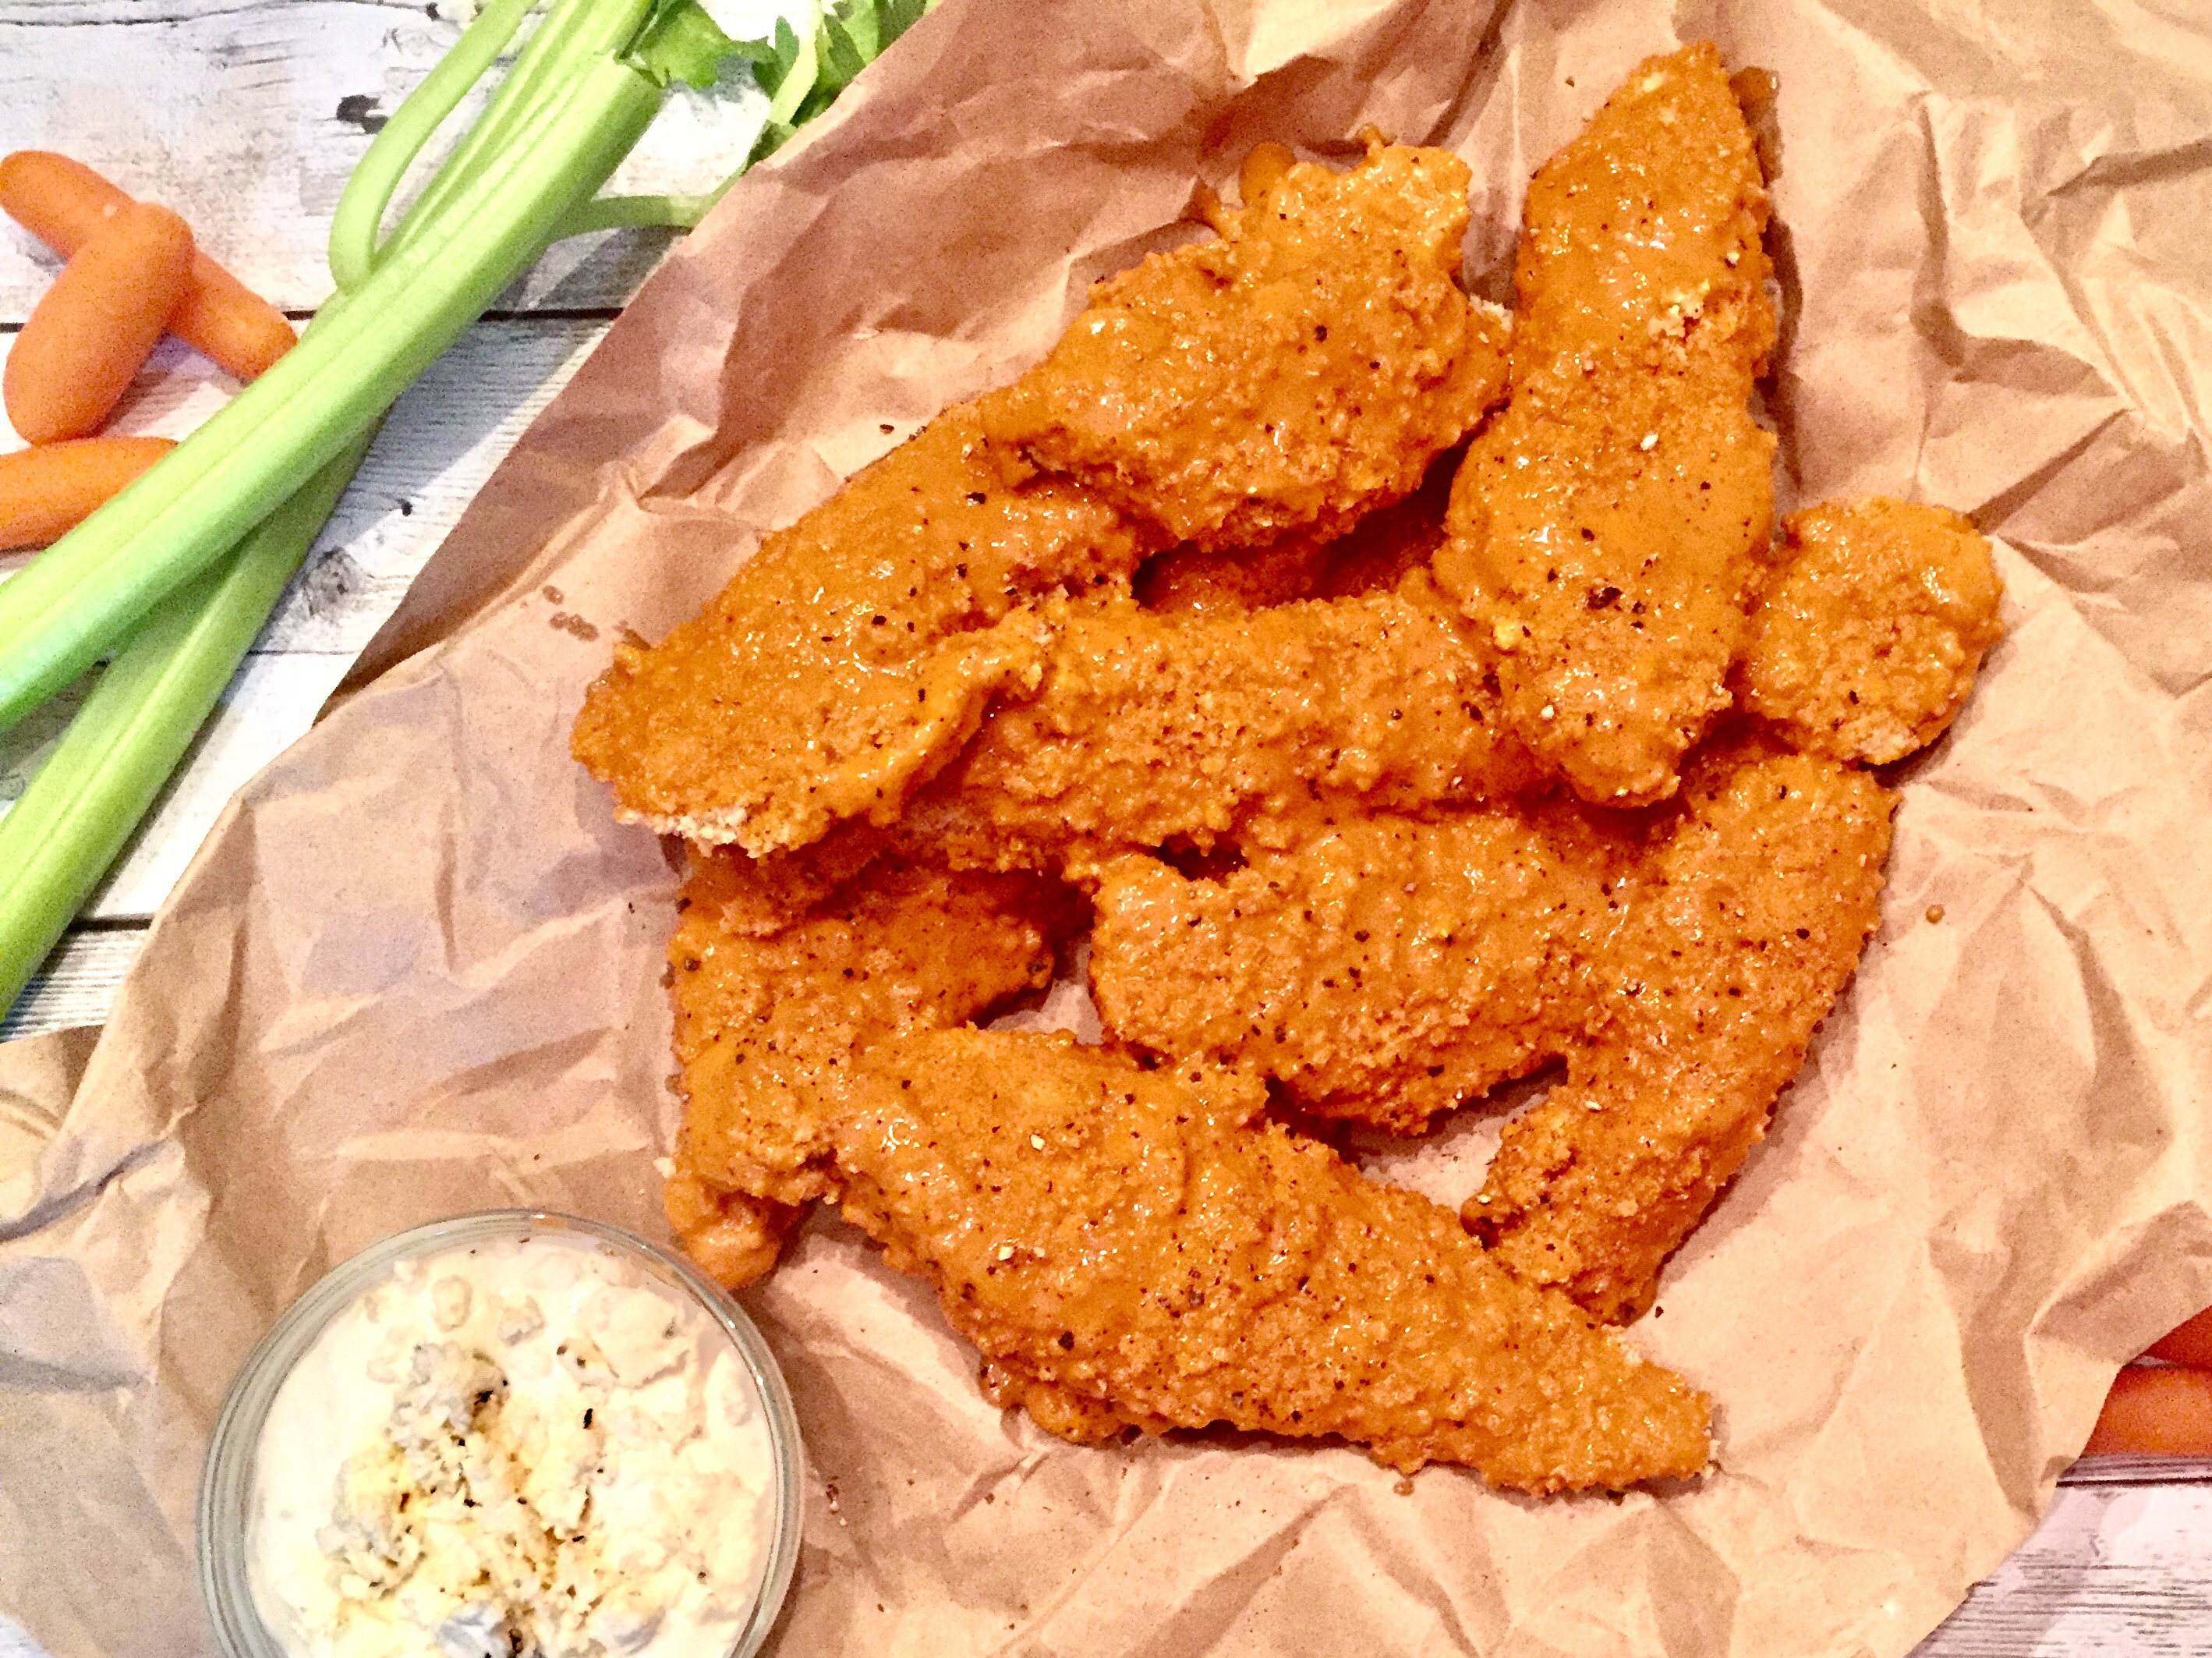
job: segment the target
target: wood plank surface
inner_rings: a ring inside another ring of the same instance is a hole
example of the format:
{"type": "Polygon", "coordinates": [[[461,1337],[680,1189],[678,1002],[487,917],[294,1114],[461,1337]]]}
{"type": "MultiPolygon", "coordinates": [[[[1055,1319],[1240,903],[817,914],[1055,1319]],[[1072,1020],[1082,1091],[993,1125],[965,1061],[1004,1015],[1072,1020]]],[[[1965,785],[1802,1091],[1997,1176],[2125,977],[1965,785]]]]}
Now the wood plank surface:
{"type": "MultiPolygon", "coordinates": [[[[88,920],[108,922],[148,917],[167,895],[231,793],[307,729],[319,709],[496,464],[605,332],[606,321],[591,317],[510,317],[479,323],[397,405],[362,469],[225,695],[192,755],[86,911],[88,920]]],[[[115,428],[179,436],[228,394],[224,377],[185,348],[165,342],[115,428]]],[[[82,686],[0,737],[0,814],[16,797],[59,735],[85,687],[82,686]]],[[[27,563],[30,555],[0,555],[0,576],[27,563]]]]}
{"type": "MultiPolygon", "coordinates": [[[[128,191],[163,201],[187,217],[202,244],[258,291],[287,311],[310,311],[331,292],[324,253],[331,210],[374,130],[459,34],[454,0],[426,5],[377,0],[0,0],[0,146],[58,149],[94,164],[128,191]]],[[[704,192],[741,164],[757,131],[766,102],[740,64],[707,93],[681,88],[611,183],[618,192],[704,192]]],[[[667,233],[586,236],[560,246],[501,302],[502,308],[619,307],[668,245],[667,233]]],[[[0,321],[20,320],[52,277],[54,259],[12,226],[0,241],[0,321]]],[[[709,8],[733,34],[758,35],[772,24],[777,8],[757,0],[716,0],[709,8]]]]}
{"type": "MultiPolygon", "coordinates": [[[[375,126],[459,34],[459,6],[447,0],[0,0],[0,149],[54,147],[95,162],[127,187],[184,211],[210,250],[286,309],[303,314],[328,292],[322,247],[331,205],[375,126]]],[[[368,463],[239,675],[184,774],[94,905],[0,1027],[0,1039],[101,1021],[143,936],[143,926],[232,790],[300,733],[483,481],[668,245],[661,233],[621,233],[563,244],[396,408],[368,463]]],[[[2212,1466],[2114,1461],[2079,1465],[2037,1533],[1919,1649],[1917,1658],[2150,1658],[2212,1651],[2212,1466]]],[[[699,190],[728,173],[750,145],[763,103],[739,71],[708,96],[681,93],[616,181],[624,190],[699,190]]],[[[121,430],[181,434],[234,389],[188,350],[167,344],[126,403],[121,430]]],[[[11,226],[0,229],[0,330],[21,322],[56,268],[52,258],[11,226]]],[[[15,796],[74,704],[68,698],[0,741],[0,809],[15,796]]],[[[777,9],[764,0],[710,0],[710,9],[733,35],[763,34],[777,9]]],[[[0,1609],[0,1658],[39,1657],[0,1609]]]]}
{"type": "Polygon", "coordinates": [[[79,927],[60,943],[13,1007],[0,1014],[0,1042],[42,1034],[52,1031],[103,1023],[124,976],[137,954],[146,930],[142,924],[106,928],[79,927]]]}

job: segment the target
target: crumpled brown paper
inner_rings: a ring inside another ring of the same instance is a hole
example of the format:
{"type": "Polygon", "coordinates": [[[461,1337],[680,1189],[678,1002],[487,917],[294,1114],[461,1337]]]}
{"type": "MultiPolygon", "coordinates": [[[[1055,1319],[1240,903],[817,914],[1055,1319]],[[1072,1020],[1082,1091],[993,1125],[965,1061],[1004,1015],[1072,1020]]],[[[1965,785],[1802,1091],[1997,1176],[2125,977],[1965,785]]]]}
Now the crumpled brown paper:
{"type": "Polygon", "coordinates": [[[1881,934],[1745,1174],[1674,1264],[1635,1341],[1719,1400],[1720,1472],[1667,1495],[1525,1501],[1441,1466],[1400,1485],[1352,1450],[1183,1437],[1117,1452],[1070,1448],[981,1400],[972,1355],[849,1228],[817,1217],[784,1268],[745,1298],[787,1365],[813,1461],[805,1550],[782,1653],[1899,1655],[2030,1529],[2119,1362],[2212,1295],[2212,1052],[2203,1013],[2212,948],[2212,500],[2199,382],[2212,353],[2212,52],[2199,33],[2118,3],[1926,8],[1897,0],[1463,4],[1037,7],[1015,0],[950,0],[852,90],[819,130],[743,183],[659,273],[487,489],[375,649],[383,674],[242,793],[163,915],[57,1131],[38,1126],[81,1052],[6,1052],[0,1091],[40,1150],[0,1175],[0,1606],[64,1655],[207,1650],[191,1575],[191,1497],[205,1428],[249,1342],[325,1266],[380,1234],[435,1215],[526,1201],[659,1230],[653,1163],[672,1125],[659,949],[671,924],[672,858],[565,758],[568,723],[620,624],[655,635],[696,607],[753,543],[950,399],[1005,380],[1042,351],[1095,277],[1174,239],[1196,180],[1224,184],[1257,138],[1341,155],[1361,125],[1456,147],[1476,168],[1471,279],[1498,295],[1525,179],[1644,54],[1709,33],[1732,63],[1775,70],[1783,151],[1773,239],[1786,320],[1770,406],[1783,437],[1784,503],[1875,489],[1955,504],[2000,539],[2009,630],[1954,735],[1907,770],[1881,934]]]}

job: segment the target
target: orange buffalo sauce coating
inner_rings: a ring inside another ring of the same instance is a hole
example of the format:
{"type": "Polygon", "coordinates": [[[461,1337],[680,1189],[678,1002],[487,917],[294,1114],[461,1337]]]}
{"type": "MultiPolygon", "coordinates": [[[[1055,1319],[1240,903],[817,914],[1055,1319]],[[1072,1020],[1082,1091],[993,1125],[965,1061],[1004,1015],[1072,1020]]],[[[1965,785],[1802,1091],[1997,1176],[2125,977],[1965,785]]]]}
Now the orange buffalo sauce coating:
{"type": "Polygon", "coordinates": [[[958,875],[907,869],[823,900],[765,936],[733,930],[724,910],[746,890],[741,860],[726,851],[700,856],[683,893],[683,917],[669,948],[676,1052],[687,1109],[667,1198],[670,1219],[679,1236],[725,1283],[739,1283],[767,1269],[797,1215],[787,1209],[828,1190],[826,1123],[859,1055],[896,1031],[961,1022],[1005,997],[1050,980],[1055,944],[1075,917],[1056,886],[1033,875],[958,875]]]}
{"type": "Polygon", "coordinates": [[[1706,42],[1641,64],[1583,133],[1540,169],[1529,189],[1515,278],[1517,297],[1508,409],[1475,443],[1454,491],[1451,542],[1437,561],[1438,576],[1506,654],[1499,672],[1512,727],[1581,796],[1599,805],[1653,802],[1674,793],[1680,759],[1729,699],[1724,680],[1742,642],[1770,527],[1773,440],[1751,420],[1746,403],[1775,336],[1761,240],[1768,207],[1753,143],[1717,52],[1706,42]]]}
{"type": "Polygon", "coordinates": [[[1394,588],[1411,570],[1428,568],[1444,536],[1443,520],[1452,479],[1462,457],[1456,450],[1437,459],[1416,493],[1367,514],[1342,535],[1331,538],[1299,531],[1255,548],[1222,549],[1184,544],[1148,560],[1134,582],[1138,600],[1148,608],[1170,613],[1224,613],[1268,607],[1304,599],[1355,597],[1394,588]]]}
{"type": "Polygon", "coordinates": [[[1873,497],[1846,504],[1827,503],[1796,513],[1784,521],[1784,563],[1755,611],[1741,671],[1743,706],[1789,728],[1792,742],[1810,751],[1875,765],[1893,762],[1935,741],[1948,726],[1972,686],[1984,654],[2002,634],[1997,614],[2002,593],[1987,542],[1965,517],[1944,509],[1873,497]]]}
{"type": "Polygon", "coordinates": [[[957,405],[789,527],[772,533],[703,613],[654,647],[630,639],[591,690],[571,737],[574,755],[613,789],[620,814],[704,844],[735,844],[757,855],[812,842],[843,817],[895,820],[908,793],[966,741],[994,692],[1034,687],[1054,624],[1034,600],[1121,588],[1148,546],[1146,534],[1087,490],[1050,478],[1011,487],[984,455],[973,407],[957,405]]]}
{"type": "Polygon", "coordinates": [[[1295,530],[1335,535],[1366,511],[1412,493],[1432,457],[1460,442],[1498,396],[1504,379],[1505,325],[1493,312],[1471,303],[1456,282],[1468,217],[1468,168],[1450,152],[1375,143],[1349,172],[1274,157],[1247,173],[1247,204],[1214,213],[1219,239],[1157,254],[1097,287],[1088,307],[1036,369],[981,402],[987,430],[1013,466],[1062,472],[1199,546],[1249,546],[1295,530]]]}
{"type": "Polygon", "coordinates": [[[1323,1145],[1253,1121],[1265,1098],[1255,1078],[1197,1064],[1143,1070],[1126,1058],[1056,1038],[950,1030],[895,1039],[863,1063],[879,1080],[834,1126],[845,1215],[884,1244],[891,1264],[927,1277],[953,1326],[983,1352],[986,1387],[1000,1403],[1024,1405],[1049,1429],[1079,1440],[1220,1423],[1291,1436],[1341,1435],[1402,1470],[1432,1460],[1467,1463],[1498,1485],[1543,1493],[1701,1472],[1709,1459],[1709,1402],[1671,1372],[1639,1357],[1563,1296],[1516,1283],[1440,1204],[1367,1179],[1323,1145]]]}
{"type": "Polygon", "coordinates": [[[1397,590],[1340,600],[1310,600],[1243,614],[1160,615],[1124,606],[1074,620],[1053,644],[1036,696],[994,713],[963,758],[915,802],[907,827],[947,843],[960,863],[1054,868],[1068,850],[1084,843],[1149,846],[1182,838],[1203,847],[1231,834],[1275,843],[1320,800],[1357,796],[1376,807],[1480,799],[1520,788],[1533,774],[1525,753],[1497,718],[1491,654],[1419,573],[1397,590]]]}
{"type": "Polygon", "coordinates": [[[1662,1263],[1693,1229],[1765,1131],[1776,1099],[1802,1067],[1813,1033],[1849,979],[1875,925],[1895,797],[1869,773],[1823,759],[1747,747],[1702,756],[1684,778],[1682,815],[1655,856],[1628,924],[1610,938],[1593,969],[1607,993],[1590,1040],[1569,1051],[1566,1079],[1507,1128],[1482,1188],[1462,1212],[1518,1278],[1563,1289],[1596,1315],[1616,1320],[1638,1314],[1650,1301],[1662,1263]]]}
{"type": "Polygon", "coordinates": [[[1870,774],[1825,759],[1747,743],[1701,753],[1674,808],[1632,814],[1531,801],[1424,818],[1346,815],[1321,823],[1285,851],[1250,850],[1242,868],[1193,880],[1154,858],[1129,855],[1103,865],[1090,964],[1095,996],[1108,1029],[1160,1055],[1200,1055],[1258,1068],[1307,1111],[1416,1133],[1431,1116],[1554,1058],[1566,1059],[1566,1079],[1506,1129],[1487,1183],[1465,1216],[1518,1277],[1560,1288],[1607,1319],[1640,1311],[1666,1258],[1697,1223],[1753,1144],[1875,925],[1893,798],[1870,774]]]}
{"type": "Polygon", "coordinates": [[[1212,879],[1187,879],[1163,861],[1133,854],[1103,866],[1090,964],[1094,994],[1107,1026],[1123,1039],[1164,1054],[1207,1054],[1255,1066],[1313,1114],[1361,1119],[1406,1134],[1422,1131],[1431,1117],[1553,1058],[1579,1035],[1594,1001],[1589,967],[1626,916],[1638,844],[1567,808],[1457,813],[1428,820],[1346,815],[1319,823],[1295,848],[1248,853],[1244,866],[1212,879]]]}

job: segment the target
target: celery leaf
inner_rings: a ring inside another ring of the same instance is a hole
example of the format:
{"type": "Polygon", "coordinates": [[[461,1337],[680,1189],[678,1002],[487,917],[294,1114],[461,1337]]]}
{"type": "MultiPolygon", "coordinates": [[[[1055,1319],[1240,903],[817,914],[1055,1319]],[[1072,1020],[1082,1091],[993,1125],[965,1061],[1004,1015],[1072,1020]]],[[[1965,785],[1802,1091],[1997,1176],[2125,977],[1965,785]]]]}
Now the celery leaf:
{"type": "Polygon", "coordinates": [[[722,64],[732,57],[752,58],[756,42],[733,42],[695,0],[659,0],[625,56],[630,65],[663,88],[678,81],[699,89],[712,87],[719,78],[722,64]]]}

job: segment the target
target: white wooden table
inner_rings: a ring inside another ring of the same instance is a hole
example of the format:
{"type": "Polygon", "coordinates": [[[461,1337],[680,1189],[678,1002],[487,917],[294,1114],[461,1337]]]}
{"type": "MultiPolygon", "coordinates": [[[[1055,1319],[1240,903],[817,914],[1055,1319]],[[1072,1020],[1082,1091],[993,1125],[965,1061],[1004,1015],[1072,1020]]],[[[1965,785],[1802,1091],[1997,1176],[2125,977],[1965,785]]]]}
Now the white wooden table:
{"type": "MultiPolygon", "coordinates": [[[[332,204],[374,128],[459,32],[450,0],[0,0],[0,149],[58,148],[185,213],[210,251],[295,316],[305,316],[329,291],[322,246],[332,204]]],[[[592,346],[667,243],[663,233],[621,233],[562,245],[402,400],[311,558],[227,693],[223,707],[136,844],[17,1006],[0,1021],[0,1039],[100,1021],[149,920],[232,790],[303,731],[478,486],[592,346]]],[[[2106,1658],[2212,1652],[2212,1466],[2104,1464],[2077,1467],[2039,1532],[1920,1649],[1920,1658],[2106,1658]]],[[[712,98],[682,94],[617,180],[624,189],[701,189],[732,169],[749,146],[763,105],[740,70],[712,98]]],[[[232,390],[217,370],[168,341],[126,401],[118,430],[180,436],[232,390]]],[[[28,236],[0,227],[0,346],[9,343],[55,266],[28,236]]],[[[61,728],[69,699],[0,740],[0,809],[14,800],[61,728]]],[[[711,0],[732,33],[762,34],[774,0],[711,0]]],[[[0,1658],[36,1654],[0,1610],[0,1658]]],[[[25,559],[0,553],[0,576],[25,559]]]]}

